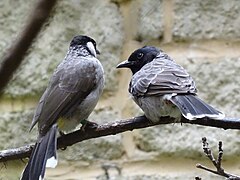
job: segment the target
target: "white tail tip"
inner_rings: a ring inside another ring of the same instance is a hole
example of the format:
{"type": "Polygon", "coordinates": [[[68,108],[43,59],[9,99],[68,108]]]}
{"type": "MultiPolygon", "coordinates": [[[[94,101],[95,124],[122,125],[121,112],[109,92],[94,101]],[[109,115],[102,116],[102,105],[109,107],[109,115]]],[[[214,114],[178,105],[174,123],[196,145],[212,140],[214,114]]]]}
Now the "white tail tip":
{"type": "Polygon", "coordinates": [[[52,157],[48,159],[47,158],[46,167],[49,168],[55,168],[56,167],[58,162],[56,158],[54,156],[52,157]]]}

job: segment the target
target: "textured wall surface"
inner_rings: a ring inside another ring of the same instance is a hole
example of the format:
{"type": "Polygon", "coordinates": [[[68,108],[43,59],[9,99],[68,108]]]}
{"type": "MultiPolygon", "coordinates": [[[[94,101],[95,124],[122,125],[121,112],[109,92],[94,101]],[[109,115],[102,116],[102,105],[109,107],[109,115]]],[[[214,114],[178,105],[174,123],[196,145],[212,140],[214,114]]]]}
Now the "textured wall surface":
{"type": "MultiPolygon", "coordinates": [[[[110,122],[143,114],[130,98],[127,90],[131,74],[128,70],[116,70],[115,66],[121,61],[127,58],[133,50],[145,45],[152,45],[161,48],[180,64],[188,70],[195,80],[201,98],[224,112],[229,117],[240,117],[240,24],[240,1],[234,0],[215,0],[209,1],[183,0],[75,0],[66,1],[60,0],[57,5],[50,19],[33,45],[21,66],[6,89],[3,97],[0,101],[0,150],[22,146],[34,142],[37,136],[36,128],[30,134],[28,130],[35,107],[42,93],[48,84],[48,80],[55,68],[64,57],[73,36],[79,34],[85,34],[95,38],[102,55],[98,56],[104,67],[106,82],[103,95],[95,110],[89,118],[99,123],[110,122]]],[[[216,153],[219,139],[223,141],[224,155],[224,160],[223,164],[227,171],[240,175],[240,148],[239,131],[189,125],[171,124],[136,130],[112,136],[89,140],[73,145],[64,151],[58,150],[60,162],[57,168],[47,170],[47,179],[52,180],[88,179],[92,180],[96,179],[103,180],[107,179],[103,169],[109,168],[110,179],[136,180],[179,179],[193,179],[197,176],[207,179],[225,179],[194,168],[196,163],[209,164],[202,151],[201,138],[206,136],[216,153]],[[120,175],[118,169],[122,170],[120,175]]],[[[22,28],[35,1],[11,0],[0,1],[0,50],[1,56],[14,40],[22,28]]],[[[25,164],[20,160],[1,165],[0,171],[0,179],[13,180],[19,177],[25,164]]]]}

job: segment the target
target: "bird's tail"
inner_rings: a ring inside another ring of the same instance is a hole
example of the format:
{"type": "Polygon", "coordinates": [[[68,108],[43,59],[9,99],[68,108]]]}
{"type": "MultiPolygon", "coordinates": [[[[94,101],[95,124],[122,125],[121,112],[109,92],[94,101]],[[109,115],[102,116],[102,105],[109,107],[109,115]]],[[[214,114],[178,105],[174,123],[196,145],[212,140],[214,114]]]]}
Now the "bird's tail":
{"type": "Polygon", "coordinates": [[[56,152],[57,148],[57,136],[56,138],[57,132],[57,126],[55,123],[47,133],[45,136],[41,137],[35,145],[28,163],[24,170],[20,179],[23,180],[42,180],[44,177],[46,167],[48,167],[55,168],[57,164],[57,156],[56,152]]]}
{"type": "Polygon", "coordinates": [[[195,95],[191,95],[187,94],[189,95],[180,95],[172,96],[169,100],[179,108],[182,114],[186,119],[193,120],[200,118],[208,117],[214,119],[222,119],[226,116],[223,113],[217,110],[204,102],[195,95]]]}

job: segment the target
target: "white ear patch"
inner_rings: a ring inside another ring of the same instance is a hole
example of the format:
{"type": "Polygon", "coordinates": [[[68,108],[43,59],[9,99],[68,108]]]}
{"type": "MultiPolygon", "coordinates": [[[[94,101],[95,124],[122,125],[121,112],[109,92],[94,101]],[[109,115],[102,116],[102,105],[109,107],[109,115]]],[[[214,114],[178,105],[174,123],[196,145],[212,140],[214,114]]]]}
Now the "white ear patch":
{"type": "Polygon", "coordinates": [[[87,42],[87,46],[90,51],[92,55],[94,55],[95,58],[96,56],[96,51],[94,46],[92,42],[87,42]]]}

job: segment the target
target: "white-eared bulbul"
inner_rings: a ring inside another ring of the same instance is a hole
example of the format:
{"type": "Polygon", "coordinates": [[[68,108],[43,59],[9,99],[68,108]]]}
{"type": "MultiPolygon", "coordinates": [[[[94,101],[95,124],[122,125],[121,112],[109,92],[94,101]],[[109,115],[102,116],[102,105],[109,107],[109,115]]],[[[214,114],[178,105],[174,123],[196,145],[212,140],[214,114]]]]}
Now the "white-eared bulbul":
{"type": "Polygon", "coordinates": [[[97,58],[98,51],[96,47],[96,43],[91,37],[79,35],[73,38],[66,56],[56,69],[51,78],[47,88],[41,98],[36,109],[30,129],[32,129],[37,123],[39,135],[29,161],[21,177],[22,180],[42,180],[44,177],[46,167],[50,167],[54,168],[57,164],[57,156],[56,152],[57,148],[57,131],[67,131],[72,130],[80,123],[86,120],[96,105],[103,90],[104,82],[104,76],[103,68],[100,62],[97,58]]]}

